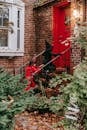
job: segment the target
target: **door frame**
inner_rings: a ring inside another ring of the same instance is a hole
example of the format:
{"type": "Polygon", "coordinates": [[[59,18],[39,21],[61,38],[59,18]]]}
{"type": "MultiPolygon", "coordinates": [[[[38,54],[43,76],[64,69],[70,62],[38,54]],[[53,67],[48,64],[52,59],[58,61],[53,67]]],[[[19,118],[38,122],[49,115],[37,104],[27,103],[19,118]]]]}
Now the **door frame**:
{"type": "Polygon", "coordinates": [[[57,4],[53,6],[53,32],[52,30],[53,37],[53,41],[57,42],[58,30],[58,23],[57,25],[58,21],[58,18],[57,20],[58,12],[59,14],[58,8],[63,8],[69,6],[71,2],[65,2],[67,1],[63,2],[60,2],[57,4]]]}

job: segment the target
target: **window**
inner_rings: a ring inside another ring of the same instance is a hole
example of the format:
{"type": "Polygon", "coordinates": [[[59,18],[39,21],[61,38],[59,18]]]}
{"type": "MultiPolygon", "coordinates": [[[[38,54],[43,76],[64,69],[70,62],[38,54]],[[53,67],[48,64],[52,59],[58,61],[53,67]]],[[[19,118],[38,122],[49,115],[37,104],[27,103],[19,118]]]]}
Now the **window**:
{"type": "Polygon", "coordinates": [[[20,49],[20,11],[18,9],[17,16],[17,49],[20,49]]]}
{"type": "Polygon", "coordinates": [[[20,0],[16,0],[16,4],[15,1],[11,1],[11,3],[9,3],[9,0],[6,0],[6,2],[3,0],[1,0],[5,2],[0,2],[0,56],[23,56],[24,54],[24,3],[20,0]]]}
{"type": "MultiPolygon", "coordinates": [[[[7,47],[8,45],[8,30],[7,26],[9,19],[9,12],[8,8],[1,8],[0,6],[0,47],[7,47]]],[[[2,7],[3,7],[3,6],[2,5],[2,7]]]]}

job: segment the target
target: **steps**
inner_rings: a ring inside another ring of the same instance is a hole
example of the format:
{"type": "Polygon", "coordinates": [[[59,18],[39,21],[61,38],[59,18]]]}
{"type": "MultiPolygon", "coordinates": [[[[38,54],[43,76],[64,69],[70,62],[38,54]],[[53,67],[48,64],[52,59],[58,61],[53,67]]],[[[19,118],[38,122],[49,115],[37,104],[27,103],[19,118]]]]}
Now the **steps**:
{"type": "Polygon", "coordinates": [[[64,73],[62,72],[67,72],[67,69],[66,68],[58,67],[56,69],[56,73],[59,74],[64,73]]]}

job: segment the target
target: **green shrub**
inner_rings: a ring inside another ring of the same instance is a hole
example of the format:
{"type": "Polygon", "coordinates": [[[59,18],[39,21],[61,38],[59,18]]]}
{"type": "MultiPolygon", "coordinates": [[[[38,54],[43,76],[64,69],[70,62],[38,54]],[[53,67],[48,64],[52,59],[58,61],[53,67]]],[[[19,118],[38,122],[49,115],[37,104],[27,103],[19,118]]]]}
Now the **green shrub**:
{"type": "Polygon", "coordinates": [[[20,82],[21,78],[21,76],[20,75],[14,76],[8,73],[1,69],[0,72],[0,129],[3,130],[11,130],[13,127],[14,118],[15,114],[19,112],[24,110],[24,106],[22,102],[21,104],[21,100],[20,100],[24,92],[25,82],[23,83],[24,82],[20,82]]]}

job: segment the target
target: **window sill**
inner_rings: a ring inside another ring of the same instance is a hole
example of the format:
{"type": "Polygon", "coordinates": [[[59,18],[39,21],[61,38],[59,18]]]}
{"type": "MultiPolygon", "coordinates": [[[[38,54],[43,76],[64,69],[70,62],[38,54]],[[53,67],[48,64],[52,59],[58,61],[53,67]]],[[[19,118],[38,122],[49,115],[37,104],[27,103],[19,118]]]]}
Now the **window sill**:
{"type": "Polygon", "coordinates": [[[5,51],[7,52],[2,51],[4,52],[0,51],[0,57],[3,57],[1,56],[5,57],[4,56],[7,57],[22,56],[24,56],[24,52],[22,51],[5,51]]]}

